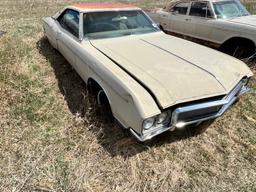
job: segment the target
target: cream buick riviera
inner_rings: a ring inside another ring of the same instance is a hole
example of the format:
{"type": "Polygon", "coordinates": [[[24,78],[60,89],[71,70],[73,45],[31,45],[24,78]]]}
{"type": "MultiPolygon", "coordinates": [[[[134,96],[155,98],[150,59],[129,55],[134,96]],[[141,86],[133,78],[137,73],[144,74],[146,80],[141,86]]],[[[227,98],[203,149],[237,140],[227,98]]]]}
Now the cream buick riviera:
{"type": "Polygon", "coordinates": [[[70,5],[52,17],[44,17],[44,31],[53,47],[60,51],[87,84],[91,91],[93,89],[99,105],[109,105],[113,116],[140,141],[146,141],[166,131],[190,125],[196,126],[221,116],[240,96],[248,91],[247,83],[253,74],[243,62],[224,54],[191,42],[164,34],[150,18],[139,8],[133,6],[120,4],[87,4],[70,5]]]}
{"type": "Polygon", "coordinates": [[[249,57],[255,54],[256,36],[256,17],[249,13],[239,0],[178,0],[170,3],[166,8],[158,10],[149,14],[155,22],[159,23],[163,30],[174,35],[180,35],[193,41],[206,44],[214,47],[228,54],[241,58],[249,57]]]}

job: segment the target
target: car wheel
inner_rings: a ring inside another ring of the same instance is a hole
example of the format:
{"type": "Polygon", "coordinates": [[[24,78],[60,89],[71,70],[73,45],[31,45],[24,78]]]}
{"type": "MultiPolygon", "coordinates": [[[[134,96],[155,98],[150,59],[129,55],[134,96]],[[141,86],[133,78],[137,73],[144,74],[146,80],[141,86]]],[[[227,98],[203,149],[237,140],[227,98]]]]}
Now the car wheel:
{"type": "Polygon", "coordinates": [[[251,57],[254,53],[255,55],[255,46],[253,45],[248,44],[247,42],[242,41],[240,42],[231,42],[222,46],[219,50],[225,53],[235,57],[239,59],[243,59],[251,57]]]}
{"type": "Polygon", "coordinates": [[[95,96],[96,102],[97,107],[96,105],[96,107],[98,111],[104,115],[109,116],[107,117],[112,117],[112,113],[109,101],[105,93],[102,89],[100,89],[95,96]]]}
{"type": "Polygon", "coordinates": [[[233,52],[233,56],[240,59],[248,58],[248,57],[252,56],[253,52],[251,51],[250,50],[245,44],[241,43],[239,44],[237,44],[234,48],[233,52]]]}
{"type": "Polygon", "coordinates": [[[192,124],[187,127],[189,128],[191,133],[194,135],[198,135],[204,133],[208,128],[215,120],[216,119],[210,120],[209,120],[199,123],[192,124]]]}
{"type": "Polygon", "coordinates": [[[110,103],[106,94],[99,84],[92,80],[90,80],[87,85],[87,88],[89,96],[89,101],[91,105],[92,103],[92,108],[94,108],[96,113],[109,117],[113,117],[111,108],[110,103]]]}

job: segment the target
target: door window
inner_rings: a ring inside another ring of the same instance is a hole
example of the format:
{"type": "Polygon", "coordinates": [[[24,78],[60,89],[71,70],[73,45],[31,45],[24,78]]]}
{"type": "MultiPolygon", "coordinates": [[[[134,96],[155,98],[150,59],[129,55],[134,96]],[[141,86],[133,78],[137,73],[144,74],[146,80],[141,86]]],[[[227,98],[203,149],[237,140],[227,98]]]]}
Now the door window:
{"type": "Polygon", "coordinates": [[[171,8],[171,12],[178,14],[185,15],[187,14],[188,6],[189,8],[189,3],[185,3],[181,2],[183,3],[179,3],[175,5],[175,6],[171,8]]]}
{"type": "Polygon", "coordinates": [[[61,26],[76,37],[79,38],[79,13],[76,11],[68,9],[58,18],[58,20],[61,26]]]}
{"type": "Polygon", "coordinates": [[[192,2],[190,11],[189,15],[191,16],[202,17],[206,17],[211,18],[212,16],[212,14],[210,10],[209,5],[207,2],[192,2]]]}

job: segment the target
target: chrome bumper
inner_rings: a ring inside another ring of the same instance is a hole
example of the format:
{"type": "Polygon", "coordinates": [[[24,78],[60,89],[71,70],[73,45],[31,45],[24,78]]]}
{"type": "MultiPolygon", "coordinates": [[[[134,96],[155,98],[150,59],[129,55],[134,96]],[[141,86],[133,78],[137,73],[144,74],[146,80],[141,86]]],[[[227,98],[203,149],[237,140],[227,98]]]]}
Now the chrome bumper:
{"type": "Polygon", "coordinates": [[[153,129],[149,132],[145,134],[139,134],[131,128],[130,129],[131,133],[140,141],[143,142],[151,139],[157,135],[158,135],[169,130],[170,130],[174,131],[177,126],[177,125],[182,124],[182,126],[185,126],[196,123],[199,123],[207,120],[214,119],[223,115],[234,102],[242,95],[250,91],[250,90],[245,84],[242,80],[228,95],[221,100],[206,102],[198,104],[194,104],[178,108],[173,111],[170,126],[166,127],[162,127],[153,129]],[[192,120],[186,121],[180,121],[179,118],[180,115],[183,114],[190,112],[192,113],[196,111],[205,110],[206,110],[215,107],[219,107],[219,110],[215,113],[205,117],[200,117],[192,120]]]}

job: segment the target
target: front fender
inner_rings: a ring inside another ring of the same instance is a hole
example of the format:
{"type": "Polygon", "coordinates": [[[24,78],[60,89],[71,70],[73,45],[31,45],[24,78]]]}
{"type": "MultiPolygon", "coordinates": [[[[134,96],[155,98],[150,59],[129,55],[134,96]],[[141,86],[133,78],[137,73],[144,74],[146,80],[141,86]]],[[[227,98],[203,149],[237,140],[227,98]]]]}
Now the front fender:
{"type": "Polygon", "coordinates": [[[85,51],[89,51],[88,52],[87,56],[89,69],[88,72],[88,79],[91,78],[95,80],[102,88],[105,92],[109,100],[114,117],[126,128],[132,128],[139,133],[141,132],[141,126],[144,119],[148,118],[161,113],[154,100],[148,92],[135,80],[101,53],[87,43],[85,51]]]}

